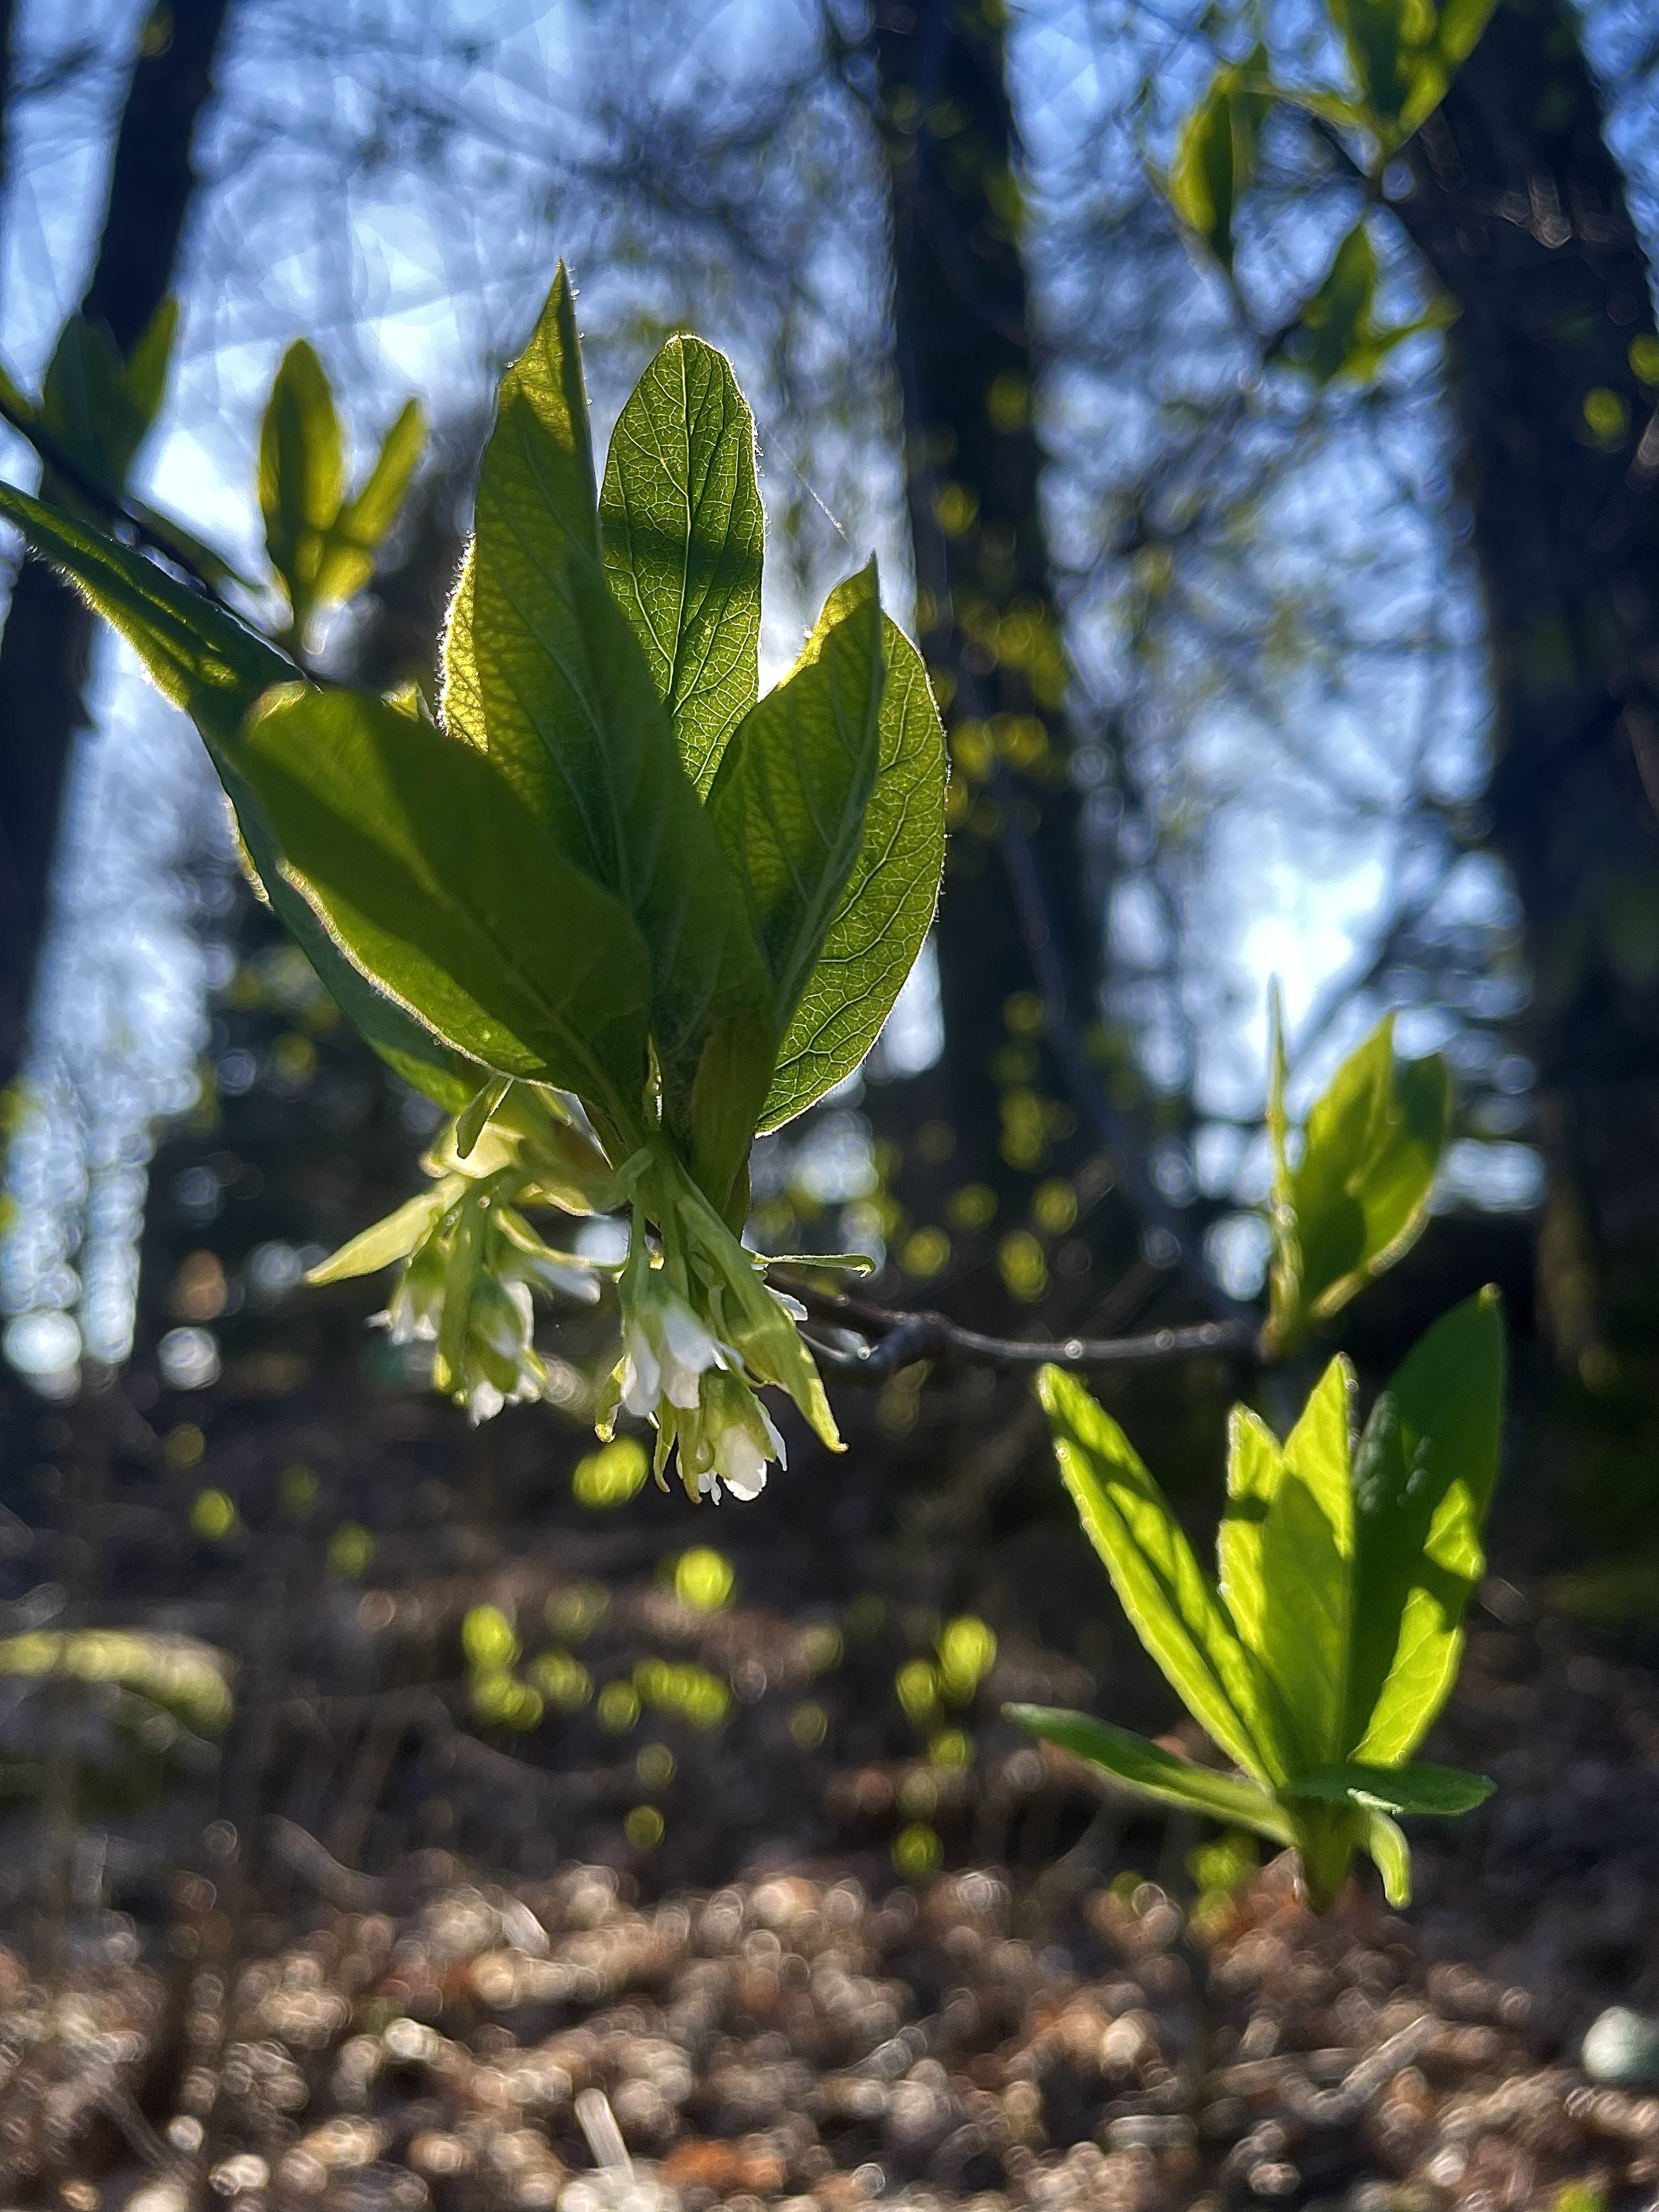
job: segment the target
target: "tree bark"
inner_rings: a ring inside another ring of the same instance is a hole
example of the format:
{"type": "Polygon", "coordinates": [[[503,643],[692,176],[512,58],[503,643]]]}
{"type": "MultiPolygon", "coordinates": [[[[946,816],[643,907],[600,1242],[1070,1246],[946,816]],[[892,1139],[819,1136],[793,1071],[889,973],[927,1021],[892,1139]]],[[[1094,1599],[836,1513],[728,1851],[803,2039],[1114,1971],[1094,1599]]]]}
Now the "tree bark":
{"type": "MultiPolygon", "coordinates": [[[[84,605],[46,568],[30,560],[20,568],[0,646],[0,1088],[15,1078],[25,1052],[30,1000],[49,908],[50,883],[69,763],[84,719],[83,696],[92,623],[84,605]]],[[[105,323],[123,354],[129,352],[172,286],[194,179],[192,152],[196,128],[210,92],[212,64],[229,0],[174,0],[155,9],[147,25],[117,137],[106,217],[82,312],[105,323]]]]}
{"type": "Polygon", "coordinates": [[[1603,138],[1604,108],[1565,0],[1503,0],[1486,33],[1411,150],[1412,185],[1398,212],[1460,313],[1448,341],[1462,450],[1456,468],[1486,599],[1496,716],[1491,843],[1509,866],[1522,908],[1534,993],[1521,1028],[1536,1068],[1537,1115],[1550,1186],[1538,1249],[1540,1309],[1559,1354],[1593,1391],[1617,1390],[1626,1354],[1651,1348],[1659,1278],[1659,362],[1644,258],[1630,219],[1624,179],[1603,138]]]}

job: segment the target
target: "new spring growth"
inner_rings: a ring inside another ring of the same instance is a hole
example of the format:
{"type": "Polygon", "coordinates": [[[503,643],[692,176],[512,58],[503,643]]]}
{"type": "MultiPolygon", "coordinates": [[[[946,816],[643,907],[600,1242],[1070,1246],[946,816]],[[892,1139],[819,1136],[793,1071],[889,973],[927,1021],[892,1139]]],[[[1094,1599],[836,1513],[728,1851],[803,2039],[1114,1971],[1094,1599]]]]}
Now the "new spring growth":
{"type": "MultiPolygon", "coordinates": [[[[0,509],[133,645],[156,684],[194,717],[234,808],[247,866],[342,1009],[392,1067],[455,1118],[427,1190],[320,1269],[323,1279],[398,1265],[386,1326],[434,1346],[434,1379],[479,1419],[545,1386],[530,1334],[530,1292],[574,1285],[567,1259],[538,1244],[522,1209],[634,1212],[678,1305],[659,1302],[642,1261],[624,1316],[627,1385],[695,1494],[752,1494],[778,1448],[754,1389],[782,1389],[827,1443],[839,1442],[810,1352],[740,1239],[752,1139],[799,1115],[857,1067],[878,1034],[931,924],[943,865],[945,744],[921,659],[881,607],[873,562],[832,589],[792,672],[763,696],[758,653],[764,532],[751,416],[726,359],[694,337],[672,337],[626,401],[602,472],[592,448],[572,287],[562,268],[525,351],[503,376],[475,499],[475,532],[446,621],[438,712],[412,687],[383,699],[308,679],[273,641],[72,512],[0,485],[0,509]]],[[[394,512],[415,449],[405,425],[346,510],[337,420],[320,364],[303,349],[285,364],[261,453],[260,489],[272,566],[288,584],[295,644],[321,599],[349,597],[394,512]],[[326,479],[328,514],[312,514],[307,487],[326,479]]]]}

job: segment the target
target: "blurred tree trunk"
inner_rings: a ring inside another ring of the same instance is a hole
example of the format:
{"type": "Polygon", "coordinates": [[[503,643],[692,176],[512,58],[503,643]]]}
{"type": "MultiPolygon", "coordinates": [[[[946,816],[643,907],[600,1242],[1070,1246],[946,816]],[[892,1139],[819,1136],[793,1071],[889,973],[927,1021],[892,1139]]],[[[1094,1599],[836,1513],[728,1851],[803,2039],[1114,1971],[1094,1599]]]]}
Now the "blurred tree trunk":
{"type": "Polygon", "coordinates": [[[1462,444],[1457,472],[1487,601],[1497,717],[1491,842],[1510,869],[1522,905],[1534,992],[1522,1031],[1536,1066],[1539,1132],[1551,1180],[1538,1256],[1540,1302],[1558,1353],[1603,1404],[1638,1395],[1632,1354],[1651,1360],[1659,1334],[1659,361],[1645,259],[1630,219],[1625,180],[1603,138],[1604,110],[1567,0],[1502,0],[1488,30],[1411,151],[1412,185],[1398,211],[1461,313],[1449,335],[1451,383],[1462,444]]]}
{"type": "MultiPolygon", "coordinates": [[[[904,1087],[910,1146],[900,1186],[911,1219],[897,1256],[923,1282],[944,1246],[913,1231],[916,1217],[953,1237],[957,1266],[994,1247],[1005,1289],[1029,1303],[1046,1294],[1050,1260],[1081,1279],[1109,1245],[1108,1278],[1136,1265],[1135,1223],[1115,1216],[1085,1241],[1069,1235],[1071,1206],[1094,1202],[1115,1176],[1131,1190],[1140,1220],[1161,1210],[1137,1172],[1136,1147],[1088,1056],[1097,1047],[1104,888],[1091,878],[1079,793],[1070,778],[1065,651],[1039,505],[1042,453],[1031,422],[1034,358],[1022,233],[1018,136],[1006,77],[1003,11],[989,0],[877,0],[873,41],[891,192],[896,345],[917,587],[916,629],[951,739],[953,834],[937,938],[946,1052],[933,1072],[904,1087]]],[[[879,1132],[897,1121],[878,1091],[869,1102],[879,1132]]],[[[1145,1269],[1138,1297],[1158,1279],[1145,1269]]]]}
{"type": "MultiPolygon", "coordinates": [[[[20,568],[0,646],[0,1088],[13,1079],[23,1058],[31,994],[48,909],[50,883],[67,773],[76,736],[84,722],[83,695],[92,623],[83,604],[45,567],[30,561],[20,568]]],[[[124,356],[129,352],[172,286],[194,181],[192,148],[197,125],[210,93],[212,64],[226,19],[229,0],[162,0],[149,16],[116,140],[106,216],[82,312],[105,323],[124,356]]]]}

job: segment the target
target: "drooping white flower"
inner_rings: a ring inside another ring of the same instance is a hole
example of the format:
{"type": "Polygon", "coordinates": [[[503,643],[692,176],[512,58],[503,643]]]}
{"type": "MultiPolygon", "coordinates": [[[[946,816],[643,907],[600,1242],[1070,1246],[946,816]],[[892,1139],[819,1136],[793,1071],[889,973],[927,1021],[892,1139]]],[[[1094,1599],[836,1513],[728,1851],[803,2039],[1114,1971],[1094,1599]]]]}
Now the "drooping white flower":
{"type": "Polygon", "coordinates": [[[441,1241],[434,1236],[416,1249],[402,1266],[385,1310],[371,1317],[371,1325],[386,1328],[393,1346],[435,1341],[444,1303],[444,1268],[441,1241]]]}
{"type": "Polygon", "coordinates": [[[726,1365],[726,1356],[717,1340],[685,1300],[662,1280],[659,1271],[641,1270],[632,1280],[623,1278],[623,1316],[621,1389],[623,1403],[637,1417],[650,1417],[661,1400],[687,1412],[697,1407],[702,1376],[726,1365]]]}
{"type": "Polygon", "coordinates": [[[726,1370],[707,1374],[703,1379],[698,1414],[693,1421],[680,1424],[680,1450],[684,1460],[689,1453],[699,1493],[718,1502],[723,1487],[741,1501],[753,1500],[764,1487],[771,1460],[787,1465],[787,1449],[781,1435],[756,1395],[738,1374],[726,1370]]]}

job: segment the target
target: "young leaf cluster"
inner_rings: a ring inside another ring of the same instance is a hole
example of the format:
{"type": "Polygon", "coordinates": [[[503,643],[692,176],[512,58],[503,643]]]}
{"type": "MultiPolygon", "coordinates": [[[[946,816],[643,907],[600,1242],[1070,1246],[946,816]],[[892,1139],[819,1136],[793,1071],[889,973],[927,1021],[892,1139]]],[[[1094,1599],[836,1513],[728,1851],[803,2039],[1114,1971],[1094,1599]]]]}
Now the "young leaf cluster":
{"type": "Polygon", "coordinates": [[[763,534],[752,420],[726,361],[696,337],[670,339],[624,405],[601,477],[595,465],[570,284],[562,267],[529,346],[503,377],[477,494],[474,532],[446,626],[439,712],[415,691],[388,700],[306,680],[301,663],[316,614],[359,588],[401,502],[424,438],[418,409],[404,409],[360,486],[348,495],[340,422],[325,374],[302,341],[279,368],[259,439],[258,490],[270,561],[288,599],[285,650],[64,505],[0,488],[0,509],[135,646],[160,688],[195,717],[233,803],[251,870],[348,1015],[393,1067],[459,1118],[438,1188],[329,1264],[333,1273],[399,1260],[406,1272],[388,1313],[394,1331],[434,1340],[439,1380],[478,1413],[538,1387],[523,1257],[544,1287],[559,1273],[513,1229],[518,1202],[631,1208],[634,1243],[621,1279],[624,1344],[601,1427],[622,1402],[657,1425],[659,1474],[674,1448],[692,1493],[752,1492],[782,1446],[753,1386],[782,1387],[827,1443],[840,1441],[794,1316],[740,1246],[752,1138],[798,1114],[854,1068],[874,1040],[930,925],[943,862],[945,746],[920,656],[881,609],[873,562],[833,592],[793,670],[763,698],[757,665],[763,534]]]}
{"type": "MultiPolygon", "coordinates": [[[[1018,1706],[1013,1717],[1143,1796],[1243,1826],[1299,1850],[1310,1899],[1328,1905],[1358,1849],[1375,1860],[1391,1902],[1409,1897],[1409,1850],[1393,1814],[1457,1814],[1484,1802],[1490,1784],[1413,1758],[1455,1680],[1467,1600],[1483,1571],[1481,1537],[1498,1466],[1504,1346],[1497,1291],[1487,1289],[1445,1316],[1418,1342],[1357,1431],[1355,1374],[1345,1357],[1332,1359],[1283,1443],[1248,1406],[1233,1409],[1216,1577],[1205,1574],[1167,1500],[1121,1431],[1076,1379],[1051,1365],[1037,1383],[1061,1474],[1138,1636],[1233,1772],[1198,1765],[1085,1715],[1018,1706]]],[[[1275,994],[1267,1116],[1277,1168],[1271,1206],[1275,1258],[1263,1356],[1282,1355],[1401,1254],[1420,1231],[1448,1119],[1448,1078],[1438,1060],[1397,1065],[1388,1021],[1348,1058],[1310,1114],[1294,1166],[1285,1104],[1285,1057],[1275,994]]]]}
{"type": "Polygon", "coordinates": [[[1482,1802],[1492,1786],[1482,1778],[1413,1759],[1456,1676],[1465,1604],[1484,1567],[1480,1540],[1497,1471],[1504,1346],[1497,1293],[1488,1291],[1455,1309],[1430,1330],[1395,1374],[1355,1440],[1353,1373],[1344,1358],[1333,1360],[1284,1443],[1247,1407],[1234,1409],[1216,1581],[1205,1575],[1165,1498],[1119,1428],[1074,1378],[1050,1367],[1038,1383],[1063,1479],[1135,1630],[1194,1717],[1243,1778],[1201,1767],[1085,1716],[1025,1706],[1011,1710],[1036,1733],[1087,1758],[1139,1793],[1249,1829],[1299,1850],[1310,1899],[1322,1907],[1336,1894],[1357,1848],[1376,1862],[1391,1903],[1409,1898],[1409,1850],[1392,1814],[1461,1814],[1482,1802]]]}
{"type": "MultiPolygon", "coordinates": [[[[1431,115],[1482,33],[1496,0],[1326,0],[1327,14],[1348,64],[1352,89],[1336,94],[1279,84],[1261,45],[1244,62],[1222,65],[1180,131],[1164,186],[1172,208],[1189,234],[1230,279],[1233,278],[1237,209],[1256,173],[1259,135],[1275,106],[1310,112],[1358,146],[1360,166],[1375,189],[1387,164],[1431,115]]],[[[1364,212],[1340,240],[1327,274],[1271,346],[1269,358],[1306,374],[1319,389],[1341,379],[1361,385],[1373,380],[1386,356],[1406,338],[1420,331],[1443,327],[1455,311],[1445,299],[1435,300],[1422,315],[1401,324],[1383,324],[1376,314],[1378,264],[1364,212]]]]}
{"type": "Polygon", "coordinates": [[[1277,992],[1272,1007],[1267,1123],[1275,1164],[1269,1212],[1273,1242],[1269,1314],[1261,1337],[1265,1357],[1285,1357],[1414,1244],[1424,1228],[1448,1125],[1450,1080],[1439,1054],[1402,1063],[1394,1054],[1392,1015],[1346,1060],[1309,1115],[1295,1160],[1285,1099],[1286,1068],[1277,992]]]}

